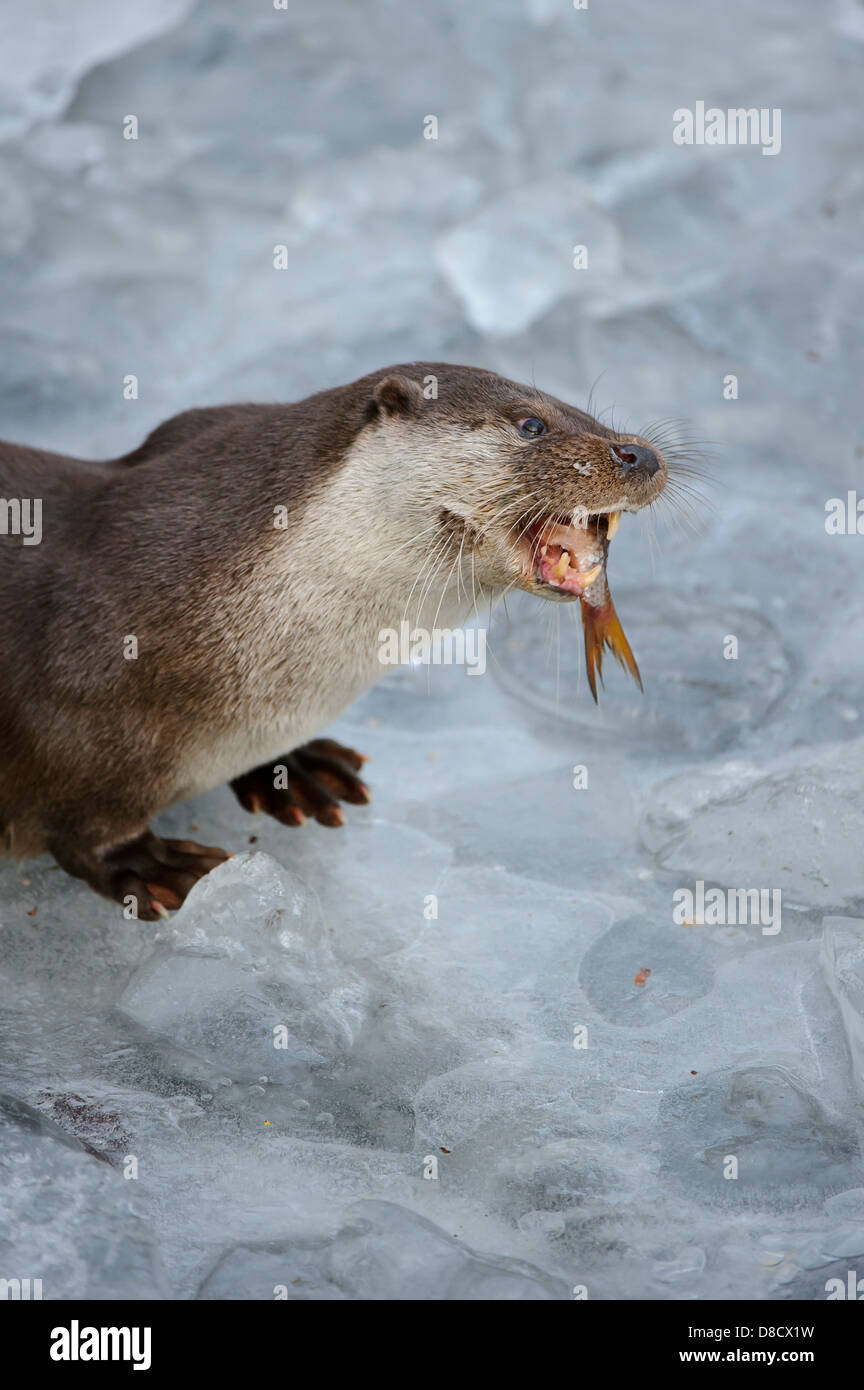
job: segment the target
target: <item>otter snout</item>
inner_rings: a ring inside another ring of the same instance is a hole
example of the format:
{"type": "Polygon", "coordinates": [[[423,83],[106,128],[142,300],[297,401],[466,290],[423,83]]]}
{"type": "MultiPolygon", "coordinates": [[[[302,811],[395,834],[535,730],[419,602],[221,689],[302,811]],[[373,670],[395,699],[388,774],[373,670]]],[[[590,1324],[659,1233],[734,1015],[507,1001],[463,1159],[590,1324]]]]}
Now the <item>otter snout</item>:
{"type": "Polygon", "coordinates": [[[611,456],[618,466],[622,477],[637,476],[647,480],[655,475],[661,468],[661,461],[653,449],[641,444],[613,444],[610,449],[611,456]]]}

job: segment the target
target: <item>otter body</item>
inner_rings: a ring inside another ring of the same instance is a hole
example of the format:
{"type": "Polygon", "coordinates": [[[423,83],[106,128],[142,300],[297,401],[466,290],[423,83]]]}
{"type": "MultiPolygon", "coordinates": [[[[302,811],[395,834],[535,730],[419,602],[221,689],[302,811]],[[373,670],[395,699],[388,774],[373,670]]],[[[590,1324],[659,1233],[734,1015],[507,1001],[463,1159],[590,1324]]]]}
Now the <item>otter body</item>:
{"type": "Polygon", "coordinates": [[[159,426],[133,454],[98,464],[0,442],[0,498],[41,501],[41,541],[0,533],[0,848],[21,858],[49,850],[63,867],[115,900],[132,899],[144,919],[179,904],[194,881],[225,856],[220,850],[153,837],[148,821],[166,805],[229,780],[248,808],[269,810],[289,825],[311,814],[325,824],[341,824],[338,801],[365,801],[359,755],[313,736],[385,672],[378,660],[379,634],[406,618],[419,627],[454,626],[514,584],[545,597],[589,599],[599,577],[576,552],[604,556],[612,527],[585,522],[651,503],[665,484],[666,466],[656,449],[532,388],[471,367],[418,363],[388,369],[289,405],[240,405],[188,411],[159,426]],[[288,770],[274,787],[274,764],[288,770]]]}

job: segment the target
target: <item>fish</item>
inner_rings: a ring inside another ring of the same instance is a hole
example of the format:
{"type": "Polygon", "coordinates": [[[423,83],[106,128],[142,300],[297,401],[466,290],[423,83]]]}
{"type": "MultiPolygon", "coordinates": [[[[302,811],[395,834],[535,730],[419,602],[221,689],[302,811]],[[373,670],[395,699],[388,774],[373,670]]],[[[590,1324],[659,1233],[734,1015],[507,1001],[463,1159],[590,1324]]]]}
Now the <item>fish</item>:
{"type": "Polygon", "coordinates": [[[632,677],[641,690],[643,686],[640,671],[614,606],[607,580],[607,566],[609,543],[617,530],[621,512],[589,514],[575,522],[549,521],[534,536],[533,562],[535,582],[563,597],[577,597],[580,601],[587,678],[593,699],[598,704],[598,684],[603,685],[603,655],[609,649],[618,662],[632,677]]]}
{"type": "MultiPolygon", "coordinates": [[[[603,686],[602,668],[604,651],[609,649],[622,668],[628,671],[641,691],[643,686],[639,668],[616,611],[608,586],[604,553],[601,572],[580,596],[581,616],[584,634],[584,646],[587,678],[594,702],[598,703],[597,681],[603,686]]],[[[604,539],[605,548],[608,552],[608,539],[604,539]]]]}

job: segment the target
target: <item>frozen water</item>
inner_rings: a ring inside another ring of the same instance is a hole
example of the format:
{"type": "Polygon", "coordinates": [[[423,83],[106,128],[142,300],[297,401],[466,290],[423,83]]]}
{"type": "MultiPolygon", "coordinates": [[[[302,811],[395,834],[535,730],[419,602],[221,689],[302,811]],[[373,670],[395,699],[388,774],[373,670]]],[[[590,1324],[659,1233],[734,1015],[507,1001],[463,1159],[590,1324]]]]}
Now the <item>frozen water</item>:
{"type": "Polygon", "coordinates": [[[101,1161],[68,1133],[68,1126],[58,1126],[34,1108],[9,1095],[0,1095],[0,1261],[6,1279],[41,1281],[41,1296],[46,1299],[135,1299],[164,1297],[170,1287],[160,1267],[152,1230],[136,1206],[134,1185],[101,1161]]]}
{"type": "Polygon", "coordinates": [[[34,123],[62,115],[74,95],[77,82],[91,68],[141,44],[178,23],[192,8],[194,0],[152,0],[143,8],[118,7],[109,0],[85,0],[71,12],[53,0],[31,0],[26,18],[9,7],[0,12],[0,46],[3,52],[3,94],[0,103],[0,138],[5,139],[34,123]]]}
{"type": "Polygon", "coordinates": [[[643,696],[610,658],[598,709],[585,689],[578,614],[519,596],[491,619],[488,672],[398,670],[357,703],[331,732],[369,754],[373,806],[349,810],[342,832],[247,817],[226,788],[164,813],[158,828],[233,851],[169,922],[133,923],[47,861],[0,866],[0,1278],[43,1279],[45,1298],[566,1299],[583,1284],[592,1298],[825,1298],[825,1280],[864,1265],[861,1104],[864,1081],[864,605],[861,536],[826,534],[825,502],[862,487],[861,382],[861,5],[842,0],[815,11],[805,0],[573,7],[547,0],[421,7],[298,0],[287,9],[161,0],[137,8],[90,0],[67,10],[42,0],[1,19],[0,435],[86,455],[129,450],[166,414],[207,401],[291,399],[400,359],[467,361],[531,381],[637,431],[666,416],[713,449],[704,494],[623,522],[609,561],[611,590],[646,683],[643,696]],[[783,150],[673,145],[671,112],[697,102],[783,108],[783,150]],[[675,893],[781,892],[780,931],[753,920],[675,918],[675,893]],[[125,115],[138,116],[138,140],[123,139],[125,115]],[[273,270],[274,246],[287,247],[288,270],[273,270]]]}
{"type": "Polygon", "coordinates": [[[864,928],[860,919],[828,917],[824,918],[823,959],[827,982],[836,999],[846,1033],[856,1084],[859,1090],[864,1089],[864,928]]]}
{"type": "Polygon", "coordinates": [[[202,1286],[198,1296],[203,1299],[274,1298],[308,1300],[356,1298],[356,1299],[403,1300],[408,1289],[413,1299],[515,1301],[561,1299],[569,1293],[562,1283],[519,1261],[503,1258],[491,1259],[472,1251],[424,1218],[386,1201],[363,1201],[346,1210],[346,1222],[327,1243],[287,1245],[281,1248],[239,1249],[224,1257],[202,1286]]]}
{"type": "Polygon", "coordinates": [[[666,1095],[660,1113],[664,1144],[664,1168],[670,1181],[697,1190],[703,1198],[727,1205],[734,1201],[750,1208],[756,1199],[762,1204],[791,1208],[814,1195],[814,1190],[836,1191],[853,1182],[860,1155],[854,1129],[829,1120],[818,1101],[780,1068],[754,1067],[727,1074],[716,1074],[700,1080],[697,1091],[690,1082],[666,1095]],[[727,1168],[732,1157],[738,1168],[727,1168]]]}
{"type": "Polygon", "coordinates": [[[864,794],[860,772],[864,738],[839,745],[823,745],[815,756],[798,749],[761,765],[740,761],[694,769],[657,786],[643,824],[643,839],[665,869],[733,885],[769,887],[783,891],[790,906],[827,907],[853,903],[864,898],[864,862],[859,854],[864,834],[864,794]]]}
{"type": "Polygon", "coordinates": [[[567,608],[554,635],[538,623],[530,605],[520,602],[512,604],[514,622],[500,640],[497,672],[507,688],[538,707],[540,711],[571,720],[584,733],[598,724],[618,740],[642,746],[648,737],[654,747],[674,751],[720,749],[739,742],[743,731],[761,724],[767,711],[785,690],[789,679],[789,664],[781,638],[770,621],[730,601],[722,606],[653,585],[634,591],[616,588],[616,608],[627,629],[639,634],[637,652],[646,685],[644,693],[620,675],[611,656],[603,667],[606,684],[599,718],[588,698],[582,674],[582,644],[577,615],[567,608]],[[736,661],[723,659],[724,639],[734,634],[742,649],[736,661]]]}
{"type": "Polygon", "coordinates": [[[120,1009],[180,1052],[236,1079],[255,1080],[263,1075],[280,1084],[289,1084],[295,1069],[324,1063],[319,1046],[331,1057],[350,1045],[364,1018],[364,987],[336,962],[326,940],[321,939],[320,910],[313,894],[300,888],[277,864],[259,853],[234,859],[229,872],[221,871],[197,885],[170,926],[170,936],[136,972],[119,1000],[120,1009]]]}
{"type": "Polygon", "coordinates": [[[589,189],[577,180],[558,179],[524,188],[518,201],[509,193],[445,235],[438,248],[439,264],[465,306],[469,321],[481,332],[511,335],[527,328],[562,297],[602,294],[619,277],[620,261],[617,230],[611,218],[593,203],[589,189]],[[585,248],[585,264],[573,265],[576,248],[585,248]]]}

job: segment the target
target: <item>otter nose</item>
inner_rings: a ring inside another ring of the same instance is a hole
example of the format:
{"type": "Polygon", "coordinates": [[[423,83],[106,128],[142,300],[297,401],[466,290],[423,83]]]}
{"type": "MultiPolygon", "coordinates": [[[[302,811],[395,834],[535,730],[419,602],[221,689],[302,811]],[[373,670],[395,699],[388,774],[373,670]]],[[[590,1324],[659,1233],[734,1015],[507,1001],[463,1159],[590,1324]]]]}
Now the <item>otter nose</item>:
{"type": "Polygon", "coordinates": [[[656,454],[649,448],[643,445],[627,444],[613,444],[611,448],[611,454],[618,463],[624,476],[636,473],[648,478],[652,477],[660,468],[660,462],[656,454]]]}

